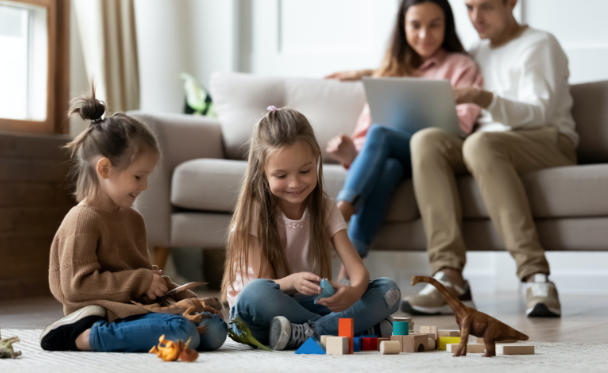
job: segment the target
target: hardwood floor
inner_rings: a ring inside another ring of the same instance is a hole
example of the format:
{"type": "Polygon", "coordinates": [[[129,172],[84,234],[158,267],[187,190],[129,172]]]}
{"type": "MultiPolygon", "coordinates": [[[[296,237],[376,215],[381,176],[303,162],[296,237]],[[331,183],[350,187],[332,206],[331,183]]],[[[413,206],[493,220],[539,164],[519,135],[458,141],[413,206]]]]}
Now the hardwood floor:
{"type": "MultiPolygon", "coordinates": [[[[563,312],[562,318],[528,318],[524,316],[524,303],[516,293],[490,295],[486,294],[475,295],[475,301],[478,309],[506,323],[530,336],[530,341],[549,342],[607,342],[608,336],[608,295],[565,295],[561,297],[563,312]]],[[[4,301],[0,301],[0,329],[40,329],[63,316],[61,304],[51,297],[41,297],[28,299],[4,301]]],[[[423,325],[435,325],[443,329],[458,329],[453,316],[415,316],[414,320],[416,329],[423,325]]],[[[204,293],[199,296],[217,296],[217,294],[204,293]]],[[[399,312],[395,316],[406,314],[399,312]]]]}

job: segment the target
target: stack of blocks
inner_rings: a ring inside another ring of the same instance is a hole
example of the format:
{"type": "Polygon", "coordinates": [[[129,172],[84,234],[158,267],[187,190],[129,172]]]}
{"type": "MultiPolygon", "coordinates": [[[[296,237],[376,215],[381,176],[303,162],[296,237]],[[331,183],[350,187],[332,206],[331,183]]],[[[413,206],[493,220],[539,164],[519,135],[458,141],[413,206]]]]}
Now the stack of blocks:
{"type": "Polygon", "coordinates": [[[414,333],[410,333],[409,322],[399,321],[393,322],[393,335],[391,336],[391,340],[400,342],[401,348],[401,352],[423,352],[427,351],[428,347],[428,342],[429,336],[426,334],[414,333]]]}
{"type": "Polygon", "coordinates": [[[447,349],[446,344],[456,344],[461,342],[460,334],[460,330],[438,330],[437,332],[438,340],[437,344],[437,348],[444,351],[447,349]]]}

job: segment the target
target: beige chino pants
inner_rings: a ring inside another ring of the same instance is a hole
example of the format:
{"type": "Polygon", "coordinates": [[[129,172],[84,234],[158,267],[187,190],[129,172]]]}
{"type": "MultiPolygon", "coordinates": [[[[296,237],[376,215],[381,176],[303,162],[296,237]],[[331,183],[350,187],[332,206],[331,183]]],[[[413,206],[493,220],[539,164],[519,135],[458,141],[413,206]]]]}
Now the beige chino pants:
{"type": "Polygon", "coordinates": [[[434,273],[445,267],[462,270],[466,263],[466,250],[462,235],[462,210],[455,176],[471,173],[479,186],[484,203],[494,226],[517,265],[517,275],[521,279],[536,273],[550,274],[544,250],[540,244],[526,193],[519,175],[528,172],[545,168],[574,165],[576,161],[575,146],[569,138],[558,133],[556,127],[544,127],[539,129],[521,130],[502,132],[476,132],[464,140],[435,128],[421,130],[412,137],[411,146],[414,188],[427,239],[427,248],[434,273]]]}

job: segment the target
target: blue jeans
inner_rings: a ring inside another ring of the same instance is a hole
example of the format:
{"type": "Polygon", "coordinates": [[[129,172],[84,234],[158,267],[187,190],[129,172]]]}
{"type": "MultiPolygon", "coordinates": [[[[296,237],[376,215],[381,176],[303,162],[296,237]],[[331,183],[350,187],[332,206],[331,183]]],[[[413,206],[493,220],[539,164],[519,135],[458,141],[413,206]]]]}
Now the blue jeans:
{"type": "Polygon", "coordinates": [[[343,318],[353,318],[355,322],[354,327],[355,335],[361,334],[398,310],[401,296],[400,290],[393,280],[385,278],[370,281],[368,288],[359,301],[345,311],[336,313],[332,312],[325,306],[314,304],[314,296],[306,296],[299,294],[292,296],[285,294],[280,288],[279,284],[267,279],[258,279],[251,282],[242,290],[231,310],[231,319],[237,316],[247,324],[256,339],[264,344],[269,344],[269,331],[271,322],[275,316],[285,316],[291,323],[298,324],[308,323],[319,335],[338,335],[338,319],[343,318]]]}
{"type": "Polygon", "coordinates": [[[204,334],[198,335],[197,325],[180,315],[176,315],[157,313],[148,313],[116,320],[110,324],[107,320],[101,320],[92,325],[89,341],[92,351],[109,352],[148,352],[153,346],[158,345],[160,336],[164,334],[166,339],[175,341],[180,340],[184,342],[191,338],[189,347],[198,351],[211,351],[219,349],[225,341],[227,336],[227,323],[215,314],[209,319],[205,319],[198,324],[200,326],[206,325],[208,329],[204,334]]]}
{"type": "Polygon", "coordinates": [[[387,211],[391,195],[399,183],[405,178],[411,178],[412,173],[411,168],[410,142],[412,135],[405,132],[374,124],[369,129],[363,147],[349,169],[343,188],[336,199],[348,202],[353,206],[355,213],[352,217],[349,225],[348,236],[362,258],[366,256],[370,245],[381,226],[387,211]]]}

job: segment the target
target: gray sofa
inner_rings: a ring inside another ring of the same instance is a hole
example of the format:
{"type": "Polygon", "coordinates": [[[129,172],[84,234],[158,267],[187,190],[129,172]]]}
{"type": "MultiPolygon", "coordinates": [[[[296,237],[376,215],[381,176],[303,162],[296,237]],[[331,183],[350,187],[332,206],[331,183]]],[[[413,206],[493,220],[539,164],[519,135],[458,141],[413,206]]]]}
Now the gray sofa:
{"type": "MultiPolygon", "coordinates": [[[[211,78],[211,89],[218,113],[218,119],[185,115],[133,112],[129,113],[150,125],[158,136],[163,152],[163,157],[158,171],[149,183],[149,189],[140,196],[135,207],[143,214],[147,227],[149,244],[157,248],[155,262],[161,264],[170,247],[218,248],[225,244],[226,231],[246,167],[244,159],[252,126],[266,111],[267,105],[288,106],[304,112],[314,127],[322,148],[330,138],[340,133],[351,134],[365,99],[361,83],[342,83],[327,80],[269,77],[232,73],[218,73],[211,78]]],[[[570,88],[574,98],[573,113],[581,139],[578,151],[580,165],[541,170],[522,175],[542,244],[547,250],[602,251],[608,249],[608,139],[608,81],[575,85],[570,88]]],[[[382,228],[372,246],[374,250],[426,250],[426,241],[411,182],[407,179],[395,191],[382,228]]],[[[504,246],[492,226],[475,182],[470,175],[458,179],[463,211],[463,229],[468,250],[505,250],[504,246]]],[[[334,199],[343,184],[346,172],[343,168],[324,157],[325,191],[334,199]]]]}

